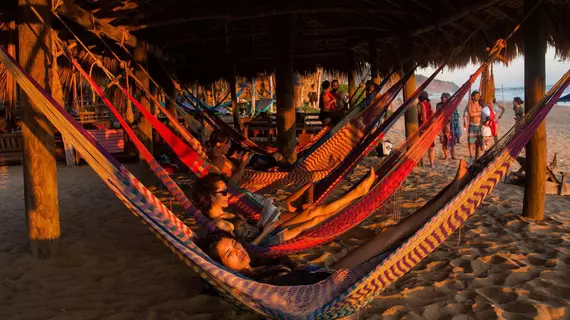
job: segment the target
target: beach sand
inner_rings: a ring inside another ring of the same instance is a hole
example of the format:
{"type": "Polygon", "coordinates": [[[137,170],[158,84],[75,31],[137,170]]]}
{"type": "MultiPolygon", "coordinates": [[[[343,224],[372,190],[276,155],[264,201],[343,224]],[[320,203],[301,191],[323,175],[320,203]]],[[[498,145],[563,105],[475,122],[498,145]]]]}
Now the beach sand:
{"type": "MultiPolygon", "coordinates": [[[[218,298],[203,294],[201,281],[197,274],[184,264],[135,218],[87,166],[71,168],[58,167],[60,210],[62,232],[60,252],[56,257],[44,260],[33,259],[27,251],[22,166],[0,167],[0,319],[259,319],[255,314],[240,309],[218,298]]],[[[523,188],[501,182],[464,226],[410,272],[368,304],[358,315],[358,319],[569,319],[570,313],[570,197],[547,196],[545,221],[537,222],[521,217],[523,188]]],[[[434,195],[452,179],[458,161],[441,160],[440,144],[436,142],[438,161],[435,169],[416,168],[402,187],[401,211],[389,209],[381,210],[389,217],[374,217],[363,223],[363,228],[378,230],[413,212],[434,195]]],[[[548,116],[548,144],[549,162],[554,152],[558,153],[559,170],[570,171],[570,149],[566,146],[570,133],[570,107],[557,107],[548,116]]],[[[364,230],[357,229],[341,239],[293,258],[320,264],[329,264],[363,241],[364,230]]],[[[335,194],[341,193],[367,171],[367,165],[379,162],[371,155],[356,169],[354,174],[335,194]]],[[[403,138],[403,122],[399,123],[387,137],[395,143],[403,138]]],[[[507,109],[502,131],[512,123],[512,110],[507,109]]],[[[465,158],[467,145],[464,141],[458,148],[458,154],[465,158]]],[[[282,199],[288,192],[280,192],[276,197],[282,199]]],[[[157,190],[165,199],[169,199],[162,190],[157,190]]]]}

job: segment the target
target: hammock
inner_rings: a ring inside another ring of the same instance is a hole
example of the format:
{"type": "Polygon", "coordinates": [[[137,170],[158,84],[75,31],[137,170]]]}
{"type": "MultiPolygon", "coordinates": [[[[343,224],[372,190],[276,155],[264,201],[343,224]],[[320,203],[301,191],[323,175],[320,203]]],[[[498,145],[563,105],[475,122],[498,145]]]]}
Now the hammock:
{"type": "MultiPolygon", "coordinates": [[[[301,185],[320,180],[329,174],[330,170],[322,170],[328,162],[331,155],[338,159],[342,159],[362,140],[357,136],[370,131],[387,108],[403,85],[408,77],[402,77],[398,83],[393,86],[373,103],[370,107],[364,110],[359,118],[350,122],[340,131],[332,137],[300,163],[290,172],[279,171],[265,172],[246,170],[241,187],[253,192],[262,189],[266,192],[270,192],[280,187],[296,184],[301,185]]],[[[200,177],[205,175],[212,166],[208,164],[206,158],[199,156],[169,129],[139,103],[123,88],[123,91],[138,110],[152,125],[186,166],[200,177]]],[[[413,74],[409,72],[407,76],[413,74]]],[[[163,112],[168,112],[162,108],[163,112]]]]}
{"type": "MultiPolygon", "coordinates": [[[[213,106],[208,106],[206,103],[195,98],[195,104],[199,103],[201,107],[206,108],[211,111],[221,108],[224,108],[230,106],[232,102],[231,100],[229,101],[223,102],[213,106]]],[[[239,98],[244,91],[247,86],[247,83],[242,83],[240,90],[236,93],[236,97],[239,98]]],[[[230,91],[227,92],[222,100],[222,101],[226,99],[229,95],[230,91]]],[[[200,109],[196,108],[193,110],[198,111],[200,109]]]]}
{"type": "MultiPolygon", "coordinates": [[[[92,87],[94,92],[98,94],[120,122],[125,129],[126,132],[137,147],[139,151],[160,180],[181,204],[190,216],[195,218],[200,223],[201,223],[208,219],[204,217],[203,214],[189,210],[191,203],[176,184],[164,171],[129,126],[109,100],[105,97],[102,90],[79,64],[76,60],[71,57],[69,57],[74,66],[92,87]]],[[[245,207],[251,210],[250,212],[246,211],[246,213],[251,213],[251,211],[255,211],[260,212],[260,206],[256,207],[250,203],[250,205],[245,207]]],[[[206,226],[210,231],[217,230],[217,227],[208,220],[206,226]]],[[[421,91],[423,87],[427,86],[430,82],[425,82],[421,88],[417,90],[417,93],[421,91]]],[[[295,250],[302,250],[307,249],[306,247],[300,247],[295,250]]],[[[430,77],[430,81],[436,76],[437,72],[430,77]]],[[[443,68],[443,64],[438,70],[439,72],[443,68]]],[[[64,52],[69,55],[69,54],[64,47],[64,52]]],[[[140,110],[143,112],[149,112],[146,110],[140,110]]],[[[403,105],[400,109],[404,109],[403,105]]],[[[411,97],[410,101],[414,99],[411,97]]],[[[259,251],[266,251],[265,249],[259,251]]],[[[341,181],[340,179],[335,182],[341,181]]],[[[135,106],[137,103],[135,100],[135,106]]]]}
{"type": "Polygon", "coordinates": [[[474,167],[480,172],[472,177],[470,183],[445,207],[438,212],[432,219],[392,253],[378,257],[353,269],[337,271],[327,279],[313,285],[277,287],[256,282],[225,268],[212,260],[194,244],[195,234],[186,226],[146,188],[89,136],[85,131],[41,86],[25,73],[13,58],[8,55],[4,48],[0,47],[0,60],[26,93],[60,132],[68,137],[70,142],[100,177],[137,217],[141,218],[164,243],[212,285],[235,302],[245,306],[264,316],[291,319],[331,319],[349,316],[358,310],[417,264],[437,247],[470,216],[501,179],[516,156],[528,141],[536,127],[541,123],[569,83],[570,71],[541,101],[508,135],[500,150],[493,148],[491,153],[474,167]]]}
{"type": "MultiPolygon", "coordinates": [[[[344,127],[349,121],[360,115],[367,106],[364,99],[358,106],[354,108],[338,123],[333,127],[325,126],[316,134],[314,138],[305,145],[296,147],[296,153],[310,154],[319,146],[334,134],[344,127]]],[[[205,118],[212,127],[222,130],[228,134],[230,138],[239,144],[245,149],[256,153],[269,154],[279,151],[276,147],[266,146],[260,146],[255,143],[238,132],[213,113],[205,111],[205,118]]],[[[184,89],[184,95],[190,103],[194,103],[196,109],[199,107],[198,99],[186,89],[184,89]]],[[[389,76],[384,79],[371,95],[375,97],[387,83],[394,71],[389,76]]],[[[185,109],[189,107],[181,106],[185,109]]],[[[304,158],[297,158],[299,160],[304,158]]]]}

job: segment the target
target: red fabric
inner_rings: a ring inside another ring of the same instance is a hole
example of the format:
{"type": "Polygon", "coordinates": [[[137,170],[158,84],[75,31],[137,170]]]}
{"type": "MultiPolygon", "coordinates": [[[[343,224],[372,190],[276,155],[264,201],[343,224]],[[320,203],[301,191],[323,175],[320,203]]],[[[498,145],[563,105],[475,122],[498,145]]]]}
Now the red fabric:
{"type": "Polygon", "coordinates": [[[495,120],[496,115],[494,111],[494,106],[490,105],[488,107],[490,111],[490,118],[489,125],[493,136],[497,136],[497,126],[495,120]]]}
{"type": "Polygon", "coordinates": [[[433,115],[431,105],[429,101],[422,101],[424,102],[420,102],[420,103],[422,107],[422,113],[420,121],[420,124],[422,124],[428,121],[432,116],[433,115]]]}

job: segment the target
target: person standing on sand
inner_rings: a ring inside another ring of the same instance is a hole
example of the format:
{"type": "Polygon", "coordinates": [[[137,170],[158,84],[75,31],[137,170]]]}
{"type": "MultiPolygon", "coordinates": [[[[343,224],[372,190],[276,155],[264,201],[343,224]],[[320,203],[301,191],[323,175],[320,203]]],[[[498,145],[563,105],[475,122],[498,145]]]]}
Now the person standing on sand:
{"type": "MultiPolygon", "coordinates": [[[[429,95],[426,91],[420,92],[419,101],[417,106],[418,110],[418,114],[419,126],[420,126],[430,120],[433,114],[433,112],[431,108],[431,104],[429,99],[429,95]]],[[[428,155],[430,163],[430,167],[434,168],[435,164],[435,142],[433,142],[428,150],[428,155]]],[[[419,165],[423,167],[423,159],[420,159],[419,165]]]]}
{"type": "Polygon", "coordinates": [[[337,107],[339,111],[344,109],[346,104],[346,100],[345,95],[342,91],[339,90],[340,86],[339,81],[335,79],[331,81],[332,86],[331,93],[335,96],[336,100],[336,107],[337,107]]]}
{"type": "MultiPolygon", "coordinates": [[[[459,113],[457,109],[453,113],[452,117],[443,128],[440,137],[440,141],[442,145],[442,150],[444,154],[444,160],[448,159],[449,154],[451,154],[451,159],[455,160],[454,147],[458,140],[457,131],[454,124],[455,120],[459,125],[459,113]]],[[[441,109],[448,101],[450,97],[450,93],[443,93],[441,97],[441,101],[436,106],[437,111],[441,109]]],[[[459,135],[461,129],[459,127],[459,135]]]]}
{"type": "Polygon", "coordinates": [[[519,97],[515,97],[513,100],[513,108],[515,115],[515,121],[519,121],[524,115],[524,111],[523,107],[524,101],[519,97]]]}
{"type": "Polygon", "coordinates": [[[335,96],[331,92],[331,83],[328,81],[324,81],[322,84],[322,89],[321,98],[319,102],[320,113],[319,114],[319,118],[325,126],[328,125],[336,119],[336,115],[337,109],[335,96]]]}
{"type": "Polygon", "coordinates": [[[479,102],[480,98],[480,94],[477,90],[471,93],[471,99],[468,104],[466,109],[467,113],[467,121],[466,126],[468,129],[468,142],[469,154],[470,158],[477,158],[477,154],[480,143],[481,137],[481,114],[482,108],[479,102]]]}
{"type": "Polygon", "coordinates": [[[315,84],[311,84],[310,91],[308,95],[310,107],[316,109],[317,105],[318,97],[315,87],[315,84]]]}
{"type": "Polygon", "coordinates": [[[495,143],[498,141],[499,131],[499,121],[502,117],[505,111],[505,107],[501,104],[497,103],[496,99],[493,99],[492,108],[490,106],[492,105],[485,106],[482,110],[482,119],[486,119],[489,118],[489,123],[491,128],[495,143]],[[497,116],[499,112],[501,113],[497,116]]]}

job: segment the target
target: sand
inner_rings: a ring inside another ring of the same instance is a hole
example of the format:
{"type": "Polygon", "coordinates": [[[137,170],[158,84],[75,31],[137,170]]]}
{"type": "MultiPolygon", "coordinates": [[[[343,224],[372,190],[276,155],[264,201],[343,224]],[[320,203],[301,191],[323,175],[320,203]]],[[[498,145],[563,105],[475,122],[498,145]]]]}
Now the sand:
{"type": "MultiPolygon", "coordinates": [[[[0,319],[258,319],[257,315],[239,309],[218,298],[203,294],[201,281],[195,273],[181,262],[137,220],[87,166],[71,168],[58,167],[61,224],[62,228],[61,249],[57,257],[41,260],[33,259],[27,252],[22,171],[22,166],[0,167],[0,319]]],[[[521,217],[523,188],[501,182],[468,222],[433,253],[361,311],[358,319],[495,319],[569,319],[570,313],[570,197],[547,196],[546,219],[538,223],[521,217]]],[[[384,210],[390,217],[374,217],[364,223],[363,228],[377,230],[412,212],[426,201],[451,180],[458,161],[441,160],[440,144],[437,144],[438,160],[435,170],[416,168],[403,185],[401,213],[384,210]]],[[[554,153],[558,152],[559,169],[570,171],[570,152],[566,142],[570,134],[570,108],[558,107],[547,118],[549,162],[554,153]]],[[[359,229],[332,243],[295,256],[295,260],[308,260],[318,264],[329,264],[362,242],[368,231],[359,229]]],[[[366,166],[379,160],[374,157],[367,157],[348,181],[353,182],[367,171],[366,166]]],[[[404,127],[400,121],[388,137],[394,142],[401,141],[404,127]]],[[[467,145],[462,142],[457,153],[465,158],[467,145]]],[[[512,124],[511,110],[504,119],[504,126],[512,124]]],[[[337,195],[351,185],[345,183],[337,195]]],[[[288,192],[280,192],[277,197],[282,199],[288,192]]],[[[166,199],[164,191],[156,190],[166,199]]]]}

